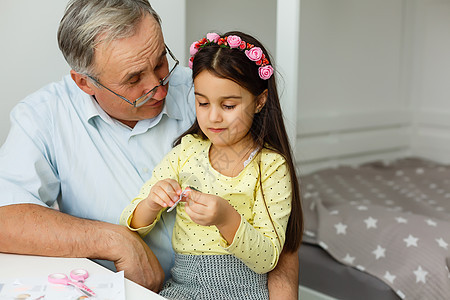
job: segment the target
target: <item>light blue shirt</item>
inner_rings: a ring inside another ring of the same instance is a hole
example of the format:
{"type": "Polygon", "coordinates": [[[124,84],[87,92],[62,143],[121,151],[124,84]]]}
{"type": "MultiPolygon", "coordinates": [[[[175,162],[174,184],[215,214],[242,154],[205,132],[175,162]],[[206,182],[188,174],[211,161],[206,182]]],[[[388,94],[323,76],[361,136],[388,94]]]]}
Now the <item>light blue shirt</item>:
{"type": "MultiPolygon", "coordinates": [[[[122,211],[138,193],[141,187],[151,176],[152,170],[171,149],[174,139],[190,127],[195,119],[194,98],[190,69],[178,67],[170,80],[168,92],[162,113],[153,119],[139,121],[133,129],[113,119],[102,110],[95,100],[77,87],[69,75],[64,77],[62,81],[50,84],[21,101],[11,112],[11,130],[4,145],[0,149],[0,206],[21,203],[32,203],[51,207],[56,200],[61,211],[77,217],[103,221],[117,224],[122,211]]],[[[171,245],[171,238],[175,214],[168,213],[163,215],[163,222],[145,239],[158,258],[166,273],[166,279],[170,276],[169,271],[173,262],[173,251],[171,245]]]]}

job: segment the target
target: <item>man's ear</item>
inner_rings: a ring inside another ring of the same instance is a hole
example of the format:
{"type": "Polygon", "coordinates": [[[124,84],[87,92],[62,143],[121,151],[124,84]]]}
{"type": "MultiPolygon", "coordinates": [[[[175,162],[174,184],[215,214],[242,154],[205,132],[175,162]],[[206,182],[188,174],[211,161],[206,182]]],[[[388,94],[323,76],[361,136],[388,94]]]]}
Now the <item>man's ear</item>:
{"type": "Polygon", "coordinates": [[[256,102],[257,104],[255,109],[255,113],[259,113],[261,111],[265,104],[267,100],[268,94],[268,90],[266,89],[257,97],[256,102]]]}
{"type": "Polygon", "coordinates": [[[71,70],[70,73],[71,76],[74,81],[78,87],[86,93],[90,95],[94,95],[95,93],[93,89],[92,90],[91,85],[86,75],[84,75],[80,74],[73,70],[71,70]]]}

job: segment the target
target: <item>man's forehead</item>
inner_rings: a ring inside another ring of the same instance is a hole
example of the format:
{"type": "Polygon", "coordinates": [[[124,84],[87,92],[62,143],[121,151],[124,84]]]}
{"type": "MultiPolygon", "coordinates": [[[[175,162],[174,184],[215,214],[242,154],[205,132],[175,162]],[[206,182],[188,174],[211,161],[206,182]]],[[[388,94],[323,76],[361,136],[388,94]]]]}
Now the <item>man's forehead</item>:
{"type": "Polygon", "coordinates": [[[165,52],[165,47],[161,29],[158,23],[151,17],[147,19],[143,19],[140,24],[136,29],[133,35],[108,42],[107,41],[99,43],[95,50],[95,67],[99,74],[112,71],[116,72],[135,72],[142,67],[143,64],[157,64],[165,52]]]}

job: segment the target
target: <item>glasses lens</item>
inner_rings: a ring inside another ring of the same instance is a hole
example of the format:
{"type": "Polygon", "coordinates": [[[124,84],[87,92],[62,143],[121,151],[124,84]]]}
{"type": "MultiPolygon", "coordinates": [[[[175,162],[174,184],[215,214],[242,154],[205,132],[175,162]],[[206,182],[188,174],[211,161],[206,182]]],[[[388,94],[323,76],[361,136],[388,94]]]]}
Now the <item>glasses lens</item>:
{"type": "Polygon", "coordinates": [[[147,94],[136,100],[135,105],[135,107],[139,107],[146,103],[147,102],[154,96],[156,92],[158,87],[155,87],[147,94]]]}
{"type": "Polygon", "coordinates": [[[165,86],[169,81],[171,77],[171,76],[173,73],[174,69],[171,69],[170,73],[161,81],[161,85],[165,86]]]}
{"type": "Polygon", "coordinates": [[[140,107],[141,106],[150,100],[156,93],[159,87],[162,85],[164,86],[168,84],[170,78],[179,62],[173,55],[167,47],[168,52],[166,56],[167,61],[170,72],[160,81],[160,85],[156,86],[150,91],[145,95],[139,98],[134,102],[134,106],[136,107],[140,107]]]}

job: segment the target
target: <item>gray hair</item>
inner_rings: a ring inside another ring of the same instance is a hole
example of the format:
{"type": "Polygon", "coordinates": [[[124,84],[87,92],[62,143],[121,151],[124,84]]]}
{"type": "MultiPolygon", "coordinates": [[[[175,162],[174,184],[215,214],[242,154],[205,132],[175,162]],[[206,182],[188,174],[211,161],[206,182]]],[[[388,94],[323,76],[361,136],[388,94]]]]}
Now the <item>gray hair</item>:
{"type": "Polygon", "coordinates": [[[71,0],[68,4],[63,17],[61,20],[57,35],[59,47],[70,67],[75,71],[82,74],[88,74],[94,76],[94,51],[96,46],[101,42],[108,42],[123,38],[132,36],[135,32],[137,26],[144,16],[148,13],[161,25],[161,21],[158,15],[153,9],[147,0],[71,0]],[[101,34],[102,40],[98,39],[101,34]]]}

